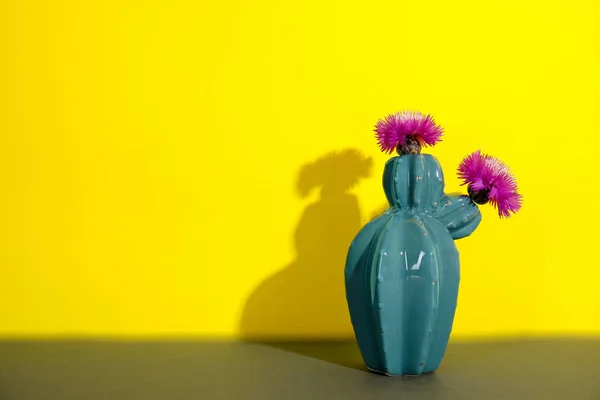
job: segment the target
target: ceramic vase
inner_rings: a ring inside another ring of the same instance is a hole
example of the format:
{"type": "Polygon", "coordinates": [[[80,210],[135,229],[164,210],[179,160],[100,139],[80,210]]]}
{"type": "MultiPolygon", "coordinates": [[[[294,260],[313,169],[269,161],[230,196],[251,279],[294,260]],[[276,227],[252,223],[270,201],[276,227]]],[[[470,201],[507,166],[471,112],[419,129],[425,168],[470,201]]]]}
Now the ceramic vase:
{"type": "Polygon", "coordinates": [[[345,269],[346,298],[356,339],[365,364],[372,371],[389,375],[419,375],[435,371],[439,366],[445,353],[452,327],[456,308],[460,277],[459,256],[454,240],[466,237],[474,231],[481,221],[481,215],[477,206],[467,195],[445,195],[443,171],[437,159],[427,154],[396,156],[387,161],[383,174],[383,186],[390,208],[364,226],[353,240],[348,251],[345,269]]]}

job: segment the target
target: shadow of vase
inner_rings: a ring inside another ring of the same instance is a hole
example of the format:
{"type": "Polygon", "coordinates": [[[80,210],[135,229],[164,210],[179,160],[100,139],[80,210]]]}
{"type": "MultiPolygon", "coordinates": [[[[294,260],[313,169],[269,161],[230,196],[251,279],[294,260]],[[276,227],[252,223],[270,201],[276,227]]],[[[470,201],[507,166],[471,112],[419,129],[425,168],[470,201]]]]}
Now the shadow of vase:
{"type": "Polygon", "coordinates": [[[312,340],[353,337],[345,295],[344,280],[344,264],[349,245],[361,227],[362,221],[357,197],[349,191],[361,180],[370,175],[372,160],[353,148],[339,152],[330,153],[302,167],[297,180],[297,191],[302,198],[307,198],[313,190],[320,189],[320,195],[317,201],[307,206],[301,217],[294,235],[294,241],[297,255],[295,260],[262,283],[251,295],[245,306],[239,328],[242,339],[262,342],[273,341],[312,340]]]}

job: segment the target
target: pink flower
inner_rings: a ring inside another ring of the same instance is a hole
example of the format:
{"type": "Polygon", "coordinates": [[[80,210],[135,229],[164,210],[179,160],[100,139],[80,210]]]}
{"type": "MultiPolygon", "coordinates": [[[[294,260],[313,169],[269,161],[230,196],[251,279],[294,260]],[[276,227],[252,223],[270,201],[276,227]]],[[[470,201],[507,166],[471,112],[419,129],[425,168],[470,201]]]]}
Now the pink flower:
{"type": "Polygon", "coordinates": [[[478,150],[465,157],[460,164],[458,168],[458,175],[463,181],[462,185],[468,184],[469,194],[473,200],[481,204],[485,204],[488,200],[492,205],[498,209],[498,213],[500,217],[509,217],[511,212],[516,213],[521,207],[522,201],[522,197],[517,191],[517,186],[515,178],[511,173],[509,167],[498,159],[487,154],[483,154],[478,150]]]}
{"type": "Polygon", "coordinates": [[[417,139],[421,145],[427,145],[432,146],[441,141],[443,130],[442,126],[437,125],[431,115],[424,115],[417,111],[403,111],[388,115],[385,119],[381,119],[377,122],[375,131],[379,146],[384,153],[391,153],[399,145],[404,146],[407,137],[413,137],[417,139]]]}

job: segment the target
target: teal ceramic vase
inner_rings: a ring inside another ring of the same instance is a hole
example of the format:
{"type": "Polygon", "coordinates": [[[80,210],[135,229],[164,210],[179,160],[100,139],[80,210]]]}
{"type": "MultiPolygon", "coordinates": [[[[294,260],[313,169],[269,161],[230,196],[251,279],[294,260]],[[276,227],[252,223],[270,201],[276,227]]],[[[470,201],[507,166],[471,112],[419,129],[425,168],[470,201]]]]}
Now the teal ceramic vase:
{"type": "Polygon", "coordinates": [[[366,224],[355,237],[348,251],[345,269],[346,296],[352,324],[359,348],[366,366],[372,371],[389,375],[419,375],[435,371],[442,361],[453,325],[460,279],[459,255],[453,240],[465,237],[474,231],[481,221],[481,215],[477,206],[467,195],[445,195],[443,170],[435,157],[425,154],[407,154],[391,158],[386,164],[383,175],[383,187],[390,206],[386,211],[366,224]]]}

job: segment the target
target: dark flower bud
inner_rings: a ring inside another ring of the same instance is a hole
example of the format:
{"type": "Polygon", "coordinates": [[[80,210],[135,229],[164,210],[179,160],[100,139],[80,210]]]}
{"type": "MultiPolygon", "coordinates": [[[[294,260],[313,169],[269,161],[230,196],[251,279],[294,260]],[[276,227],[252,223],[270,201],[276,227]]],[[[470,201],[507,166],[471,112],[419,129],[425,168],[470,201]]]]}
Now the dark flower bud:
{"type": "Polygon", "coordinates": [[[419,141],[415,137],[411,136],[407,136],[404,145],[398,144],[396,150],[399,155],[408,154],[420,154],[421,150],[421,145],[419,141]]]}
{"type": "Polygon", "coordinates": [[[468,188],[468,194],[471,199],[476,203],[482,205],[488,203],[490,190],[486,188],[477,191],[472,189],[471,185],[469,185],[468,188]]]}

